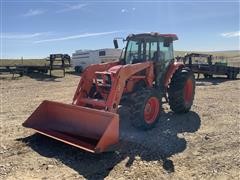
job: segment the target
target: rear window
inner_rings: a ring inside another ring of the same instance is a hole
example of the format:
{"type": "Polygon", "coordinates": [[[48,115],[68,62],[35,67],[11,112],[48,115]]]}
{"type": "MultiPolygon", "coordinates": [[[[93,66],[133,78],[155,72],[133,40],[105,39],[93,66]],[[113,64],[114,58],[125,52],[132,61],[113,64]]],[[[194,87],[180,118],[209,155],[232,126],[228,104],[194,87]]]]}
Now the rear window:
{"type": "Polygon", "coordinates": [[[99,51],[99,56],[105,56],[106,54],[106,52],[104,51],[99,51]]]}

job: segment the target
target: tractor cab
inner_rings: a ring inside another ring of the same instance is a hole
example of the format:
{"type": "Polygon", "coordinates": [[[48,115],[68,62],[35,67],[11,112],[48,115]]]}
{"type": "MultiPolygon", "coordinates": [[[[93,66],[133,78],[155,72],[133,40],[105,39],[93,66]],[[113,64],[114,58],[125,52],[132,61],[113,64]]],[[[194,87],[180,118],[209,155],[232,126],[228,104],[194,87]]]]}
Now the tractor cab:
{"type": "MultiPolygon", "coordinates": [[[[153,61],[157,63],[166,64],[170,61],[174,59],[173,46],[173,41],[178,39],[176,35],[174,34],[169,34],[149,33],[144,33],[140,34],[133,34],[129,35],[126,39],[127,43],[123,59],[120,60],[125,64],[133,64],[148,61],[153,61]]],[[[118,48],[117,40],[115,38],[114,42],[115,48],[118,48]]]]}

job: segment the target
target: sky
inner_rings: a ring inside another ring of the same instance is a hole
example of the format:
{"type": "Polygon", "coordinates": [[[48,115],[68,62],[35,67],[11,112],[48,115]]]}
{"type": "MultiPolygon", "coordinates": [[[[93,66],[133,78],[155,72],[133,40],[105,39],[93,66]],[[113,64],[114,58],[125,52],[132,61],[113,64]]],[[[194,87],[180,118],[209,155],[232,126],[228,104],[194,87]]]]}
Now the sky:
{"type": "MultiPolygon", "coordinates": [[[[191,0],[139,1],[126,1],[122,0],[116,1],[79,1],[75,0],[65,1],[61,0],[57,1],[43,0],[0,0],[1,32],[0,38],[1,42],[1,58],[43,58],[48,56],[52,53],[67,53],[72,54],[75,50],[88,49],[113,48],[113,39],[116,37],[125,37],[129,34],[147,32],[174,33],[180,38],[174,45],[175,50],[196,51],[209,51],[240,50],[239,39],[240,39],[239,12],[240,4],[239,0],[191,0]]],[[[125,45],[120,41],[120,48],[125,45]]]]}

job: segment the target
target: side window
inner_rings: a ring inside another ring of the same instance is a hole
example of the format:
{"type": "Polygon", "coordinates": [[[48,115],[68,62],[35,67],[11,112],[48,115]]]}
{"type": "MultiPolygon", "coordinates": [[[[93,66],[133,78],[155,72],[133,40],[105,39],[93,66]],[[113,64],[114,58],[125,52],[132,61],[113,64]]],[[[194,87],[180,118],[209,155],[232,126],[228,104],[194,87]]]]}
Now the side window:
{"type": "Polygon", "coordinates": [[[134,57],[138,52],[138,46],[136,41],[130,41],[127,47],[126,54],[126,62],[127,64],[131,64],[134,57]]]}
{"type": "Polygon", "coordinates": [[[158,52],[157,46],[158,42],[152,42],[151,41],[150,46],[151,44],[149,54],[151,55],[149,55],[151,60],[157,61],[158,59],[158,55],[157,50],[158,52]]]}
{"type": "Polygon", "coordinates": [[[143,48],[144,42],[138,41],[129,41],[126,51],[126,63],[128,64],[140,62],[143,60],[143,48]]]}
{"type": "Polygon", "coordinates": [[[166,45],[165,46],[164,42],[160,42],[160,60],[162,60],[168,62],[174,58],[173,51],[173,43],[171,42],[166,45]]]}

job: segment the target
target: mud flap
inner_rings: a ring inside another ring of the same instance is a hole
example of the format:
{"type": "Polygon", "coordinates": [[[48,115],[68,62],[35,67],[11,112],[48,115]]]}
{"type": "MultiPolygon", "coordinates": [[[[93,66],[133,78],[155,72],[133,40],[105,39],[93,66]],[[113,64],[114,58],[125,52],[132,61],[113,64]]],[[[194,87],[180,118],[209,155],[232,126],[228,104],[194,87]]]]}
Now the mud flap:
{"type": "Polygon", "coordinates": [[[24,127],[31,128],[42,134],[52,138],[63,142],[87,151],[93,153],[100,153],[108,150],[108,148],[118,143],[119,137],[119,118],[118,114],[113,113],[100,110],[92,109],[84,107],[72,105],[49,101],[43,101],[39,106],[32,114],[23,124],[24,127]]]}

